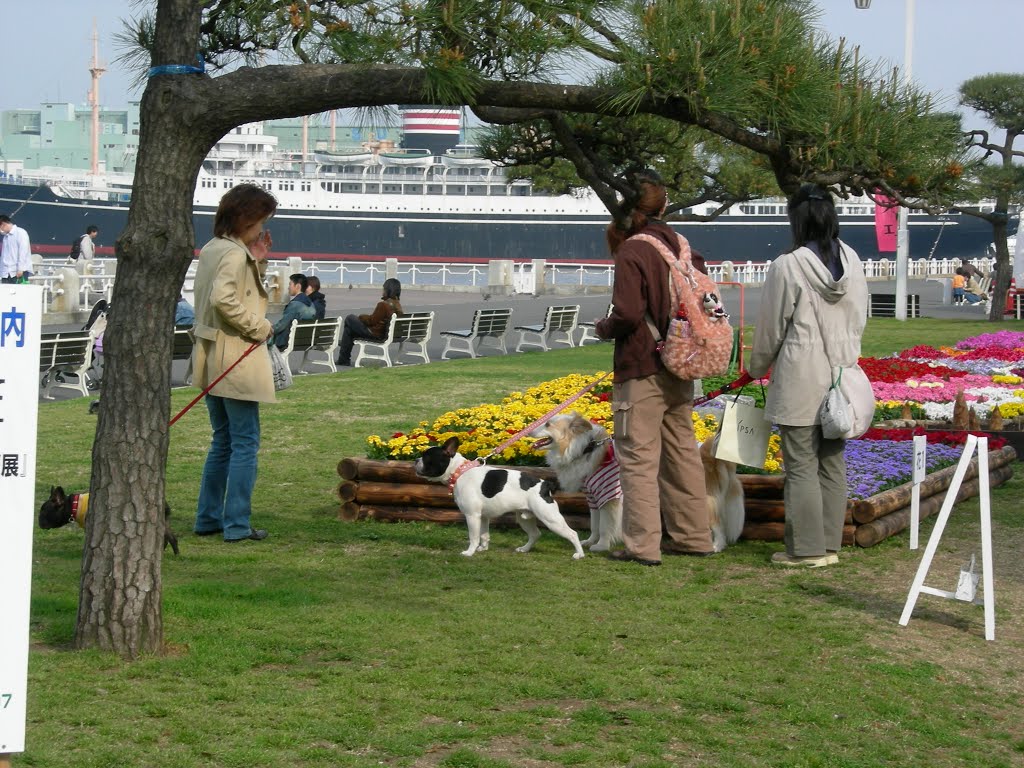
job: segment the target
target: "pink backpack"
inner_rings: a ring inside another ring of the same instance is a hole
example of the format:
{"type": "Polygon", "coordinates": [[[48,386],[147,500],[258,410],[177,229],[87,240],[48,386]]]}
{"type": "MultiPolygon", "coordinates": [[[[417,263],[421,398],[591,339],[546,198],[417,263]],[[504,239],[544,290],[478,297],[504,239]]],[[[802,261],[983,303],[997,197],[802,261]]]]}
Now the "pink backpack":
{"type": "Polygon", "coordinates": [[[671,320],[666,338],[662,340],[657,327],[648,313],[646,321],[658,345],[658,350],[665,368],[680,379],[694,380],[727,373],[732,354],[733,342],[733,330],[717,294],[716,285],[708,276],[693,267],[688,241],[676,232],[680,245],[680,253],[678,259],[661,240],[646,234],[633,235],[630,239],[648,243],[656,249],[670,267],[670,294],[673,305],[678,307],[676,314],[671,320]]]}

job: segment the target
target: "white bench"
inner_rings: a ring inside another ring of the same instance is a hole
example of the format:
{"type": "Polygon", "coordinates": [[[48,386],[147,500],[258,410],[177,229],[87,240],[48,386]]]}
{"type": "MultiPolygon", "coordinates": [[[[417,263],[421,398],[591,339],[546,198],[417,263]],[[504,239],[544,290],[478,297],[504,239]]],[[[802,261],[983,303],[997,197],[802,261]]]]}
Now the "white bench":
{"type": "Polygon", "coordinates": [[[492,309],[481,309],[474,312],[470,329],[441,331],[440,335],[446,338],[446,343],[440,359],[448,359],[449,352],[465,352],[475,359],[484,340],[488,338],[494,339],[495,346],[503,353],[507,355],[506,337],[512,312],[512,308],[496,308],[492,309]]]}
{"type": "Polygon", "coordinates": [[[337,371],[335,361],[336,353],[339,346],[344,318],[336,317],[319,320],[301,320],[293,323],[289,341],[289,351],[303,351],[302,360],[298,368],[298,373],[310,373],[304,370],[306,366],[324,366],[332,373],[337,371]],[[310,359],[313,353],[325,355],[325,359],[310,359]]]}
{"type": "Polygon", "coordinates": [[[382,339],[354,339],[354,346],[358,348],[358,352],[353,362],[353,367],[359,367],[363,360],[380,360],[390,368],[393,364],[389,349],[392,344],[399,344],[398,354],[403,354],[403,346],[408,343],[418,348],[404,353],[422,358],[423,362],[430,362],[427,350],[427,344],[431,338],[434,312],[427,312],[392,315],[386,336],[382,339]]]}
{"type": "Polygon", "coordinates": [[[193,326],[176,325],[174,328],[172,354],[172,360],[188,360],[188,362],[183,382],[186,386],[191,383],[193,368],[194,337],[192,332],[193,326]]]}
{"type": "Polygon", "coordinates": [[[56,389],[68,389],[79,393],[83,396],[88,396],[88,379],[87,372],[91,365],[96,335],[90,331],[44,334],[41,339],[40,358],[40,372],[44,374],[41,380],[44,399],[53,399],[51,392],[56,389]],[[74,382],[67,381],[67,377],[74,377],[74,382]]]}
{"type": "MultiPolygon", "coordinates": [[[[581,322],[577,324],[582,331],[578,344],[581,346],[588,341],[593,341],[598,342],[603,340],[596,335],[596,322],[581,322]]],[[[613,304],[609,303],[604,317],[606,318],[611,315],[613,308],[613,304]]]]}
{"type": "Polygon", "coordinates": [[[520,352],[523,346],[537,346],[548,352],[550,343],[554,343],[556,333],[565,336],[561,341],[571,347],[575,347],[573,336],[578,324],[579,305],[568,305],[564,306],[550,306],[545,313],[544,321],[540,324],[516,326],[516,330],[520,331],[520,337],[515,351],[520,352]],[[536,336],[536,341],[530,339],[536,336]]]}

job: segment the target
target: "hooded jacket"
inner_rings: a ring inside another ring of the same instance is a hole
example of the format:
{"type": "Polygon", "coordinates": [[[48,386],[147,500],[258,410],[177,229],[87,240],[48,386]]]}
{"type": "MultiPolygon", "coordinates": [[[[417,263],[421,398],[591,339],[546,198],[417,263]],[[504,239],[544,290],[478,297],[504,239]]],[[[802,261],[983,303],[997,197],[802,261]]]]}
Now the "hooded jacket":
{"type": "Polygon", "coordinates": [[[818,414],[819,407],[839,366],[850,367],[858,363],[867,313],[868,291],[862,265],[855,251],[840,241],[840,259],[843,269],[842,277],[835,279],[815,252],[805,246],[780,256],[770,266],[763,290],[748,371],[755,378],[763,377],[771,368],[771,378],[766,400],[766,414],[774,423],[791,426],[807,426],[819,423],[818,414]]]}

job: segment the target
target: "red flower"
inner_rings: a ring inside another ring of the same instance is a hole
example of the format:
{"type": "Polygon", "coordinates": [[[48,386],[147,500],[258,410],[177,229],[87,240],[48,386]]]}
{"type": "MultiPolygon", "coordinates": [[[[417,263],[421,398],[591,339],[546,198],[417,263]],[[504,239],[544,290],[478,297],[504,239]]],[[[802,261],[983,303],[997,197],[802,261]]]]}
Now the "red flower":
{"type": "Polygon", "coordinates": [[[392,439],[402,437],[405,435],[401,432],[397,432],[392,435],[392,439]]]}
{"type": "Polygon", "coordinates": [[[597,395],[597,400],[600,402],[607,402],[610,398],[610,393],[604,392],[597,395]]]}
{"type": "MultiPolygon", "coordinates": [[[[903,441],[910,440],[916,435],[926,435],[929,443],[953,445],[962,445],[966,443],[968,434],[974,434],[980,437],[987,434],[983,432],[976,432],[941,430],[926,430],[922,427],[916,427],[912,429],[889,429],[872,427],[859,439],[866,440],[880,440],[903,441]]],[[[989,450],[999,450],[1007,444],[1007,439],[989,435],[989,450]]]]}
{"type": "Polygon", "coordinates": [[[898,358],[881,359],[871,358],[861,358],[858,363],[872,382],[902,383],[909,379],[931,375],[941,378],[959,378],[967,375],[968,371],[962,371],[939,365],[934,365],[898,358]]]}

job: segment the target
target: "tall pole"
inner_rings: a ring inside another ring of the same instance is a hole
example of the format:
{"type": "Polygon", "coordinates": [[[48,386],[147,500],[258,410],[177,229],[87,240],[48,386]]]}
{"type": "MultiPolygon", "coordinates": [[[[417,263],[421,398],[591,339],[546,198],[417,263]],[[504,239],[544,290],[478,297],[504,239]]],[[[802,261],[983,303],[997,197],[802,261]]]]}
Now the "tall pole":
{"type": "Polygon", "coordinates": [[[94,177],[98,172],[99,136],[99,97],[98,92],[100,76],[107,70],[101,66],[98,57],[98,35],[96,29],[95,17],[93,23],[93,57],[90,69],[91,79],[91,87],[88,95],[91,108],[91,173],[94,177]]]}
{"type": "MultiPolygon", "coordinates": [[[[898,223],[896,265],[896,300],[895,315],[896,319],[905,321],[907,316],[907,307],[909,260],[909,232],[908,223],[909,213],[907,207],[901,206],[898,213],[898,223]]],[[[913,34],[915,19],[915,0],[905,0],[904,84],[909,87],[912,79],[913,34]]]]}
{"type": "MultiPolygon", "coordinates": [[[[909,244],[908,211],[906,207],[901,206],[898,212],[898,221],[896,265],[895,319],[906,321],[909,262],[909,244]]],[[[905,0],[904,83],[907,87],[911,84],[912,76],[913,34],[915,19],[915,0],[905,0]]],[[[860,10],[870,9],[871,0],[854,0],[855,7],[860,10]]]]}
{"type": "Polygon", "coordinates": [[[302,121],[302,162],[305,163],[308,155],[308,116],[303,116],[302,121]]]}

